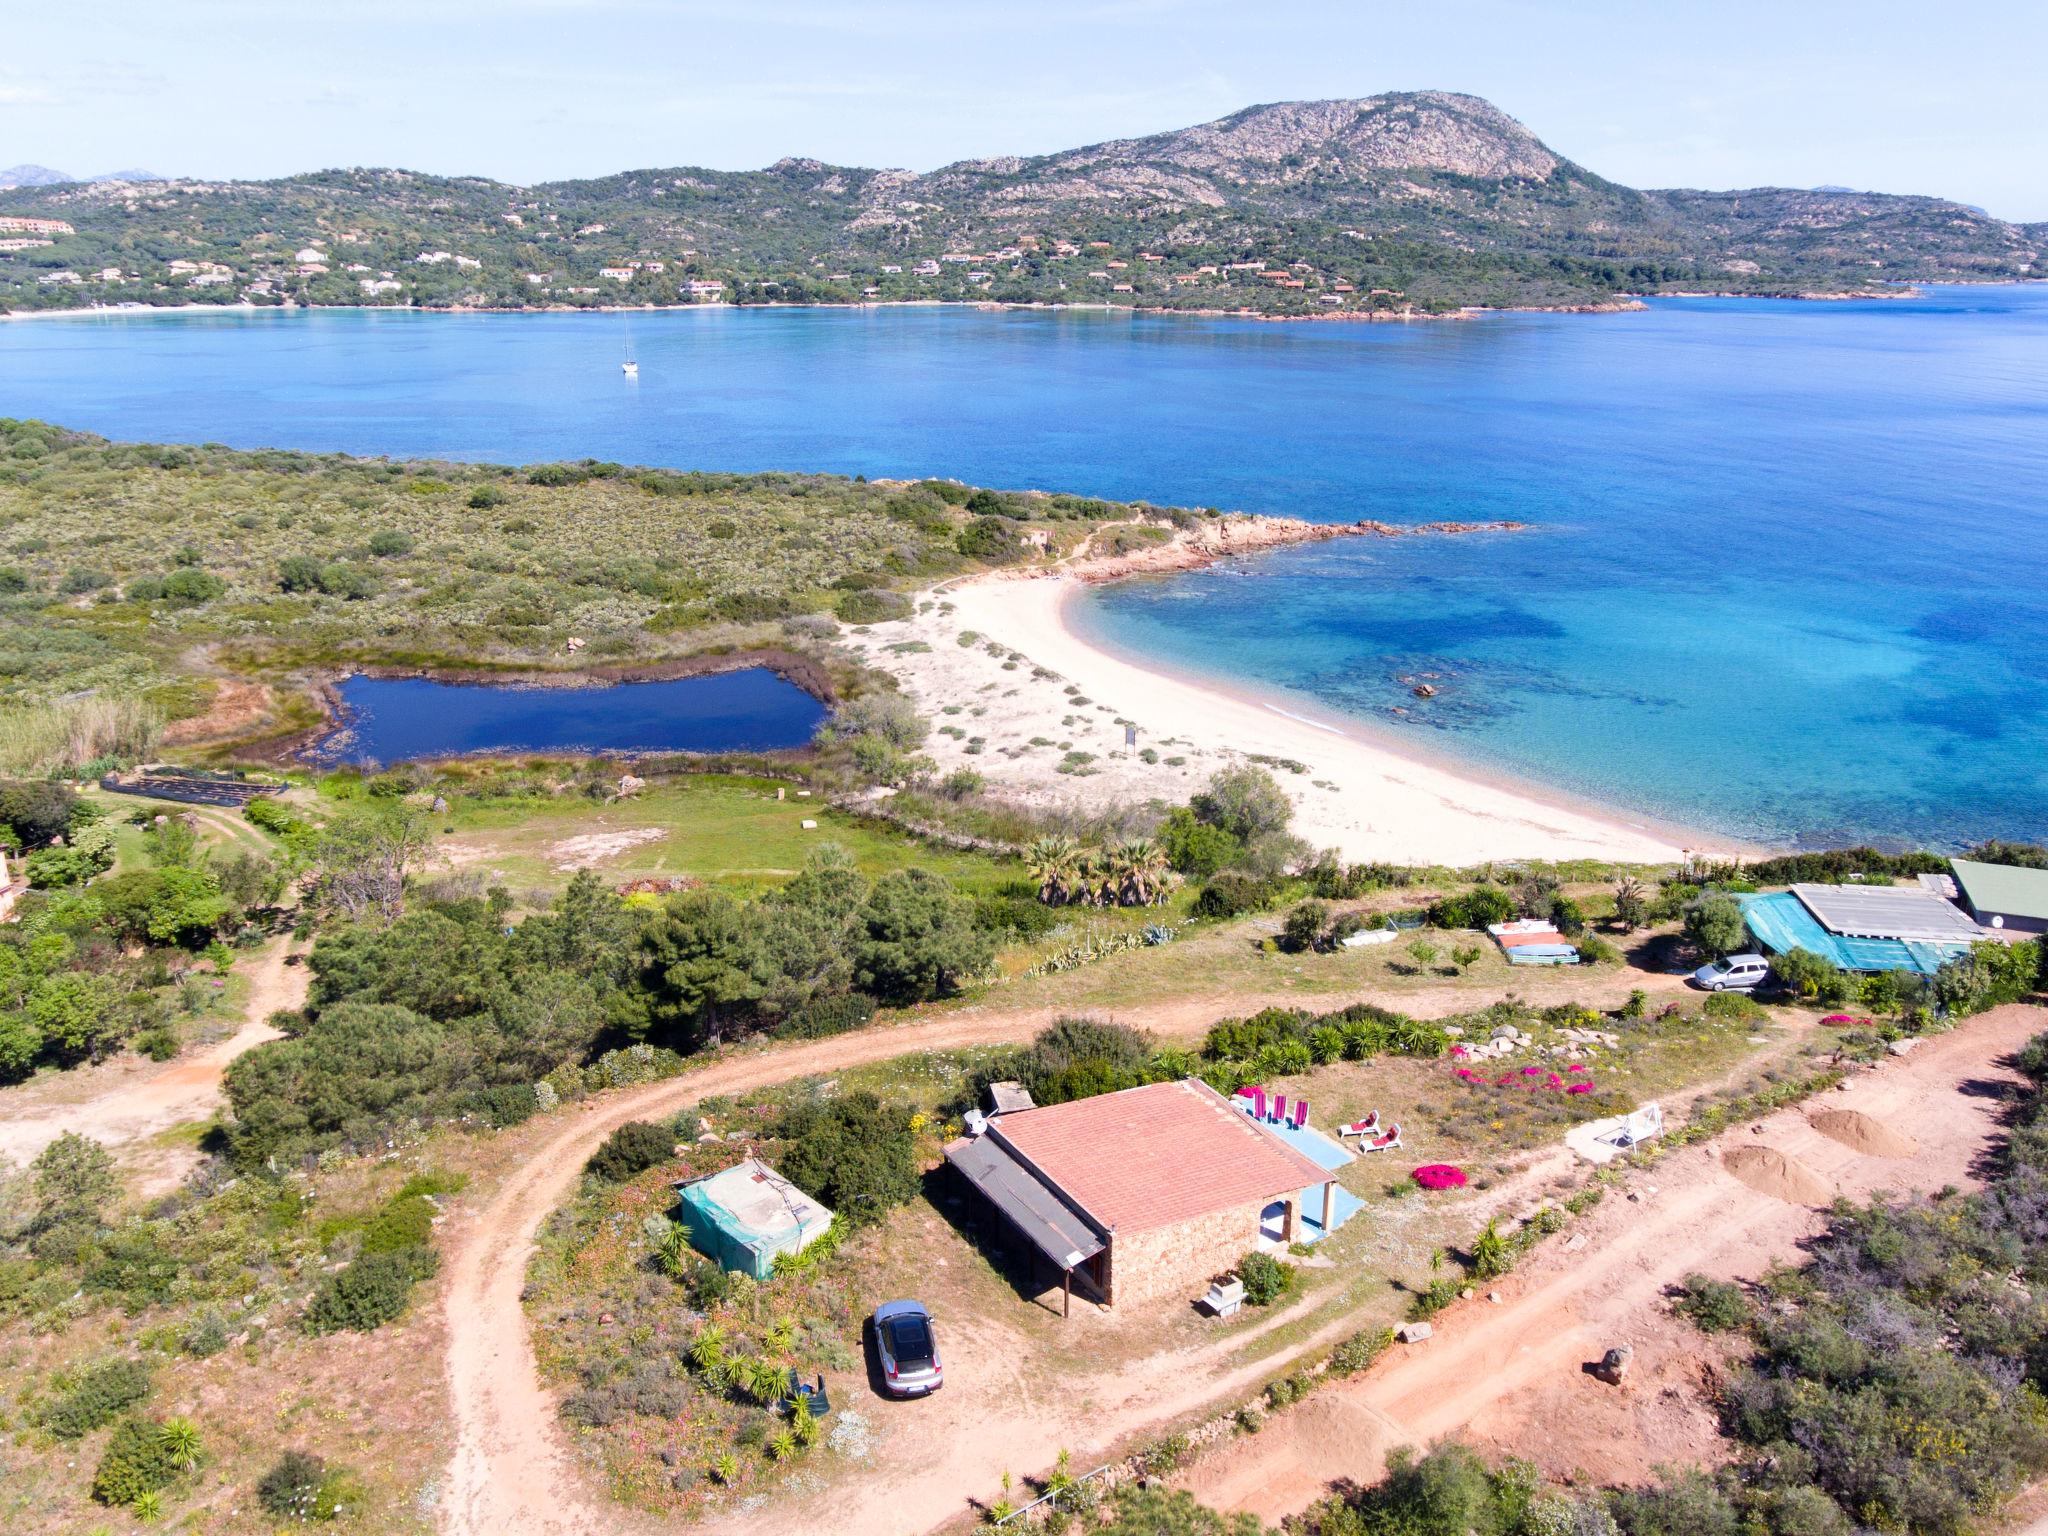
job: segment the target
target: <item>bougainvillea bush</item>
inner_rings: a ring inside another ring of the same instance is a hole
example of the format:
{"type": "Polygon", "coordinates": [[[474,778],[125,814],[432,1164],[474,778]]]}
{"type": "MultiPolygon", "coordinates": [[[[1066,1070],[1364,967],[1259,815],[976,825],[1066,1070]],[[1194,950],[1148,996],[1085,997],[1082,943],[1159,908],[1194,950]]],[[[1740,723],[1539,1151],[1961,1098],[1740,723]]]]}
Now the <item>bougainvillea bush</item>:
{"type": "Polygon", "coordinates": [[[1438,1191],[1465,1188],[1468,1179],[1461,1168],[1447,1164],[1432,1164],[1418,1167],[1412,1171],[1416,1183],[1426,1190],[1438,1191]]]}

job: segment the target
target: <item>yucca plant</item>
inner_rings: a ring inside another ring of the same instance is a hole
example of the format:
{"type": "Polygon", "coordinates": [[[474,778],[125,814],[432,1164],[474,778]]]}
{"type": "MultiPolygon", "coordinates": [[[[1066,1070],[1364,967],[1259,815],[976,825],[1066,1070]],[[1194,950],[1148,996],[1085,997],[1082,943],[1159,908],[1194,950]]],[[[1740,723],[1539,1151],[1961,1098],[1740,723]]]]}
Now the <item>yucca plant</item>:
{"type": "Polygon", "coordinates": [[[175,1416],[165,1421],[160,1430],[160,1442],[166,1455],[173,1463],[187,1470],[196,1467],[200,1455],[201,1443],[198,1428],[189,1417],[175,1416]]]}
{"type": "Polygon", "coordinates": [[[739,1461],[734,1453],[727,1451],[719,1455],[711,1465],[711,1475],[722,1485],[729,1486],[736,1482],[739,1474],[739,1461]]]}
{"type": "Polygon", "coordinates": [[[777,1434],[768,1441],[768,1450],[771,1457],[778,1462],[783,1462],[793,1459],[801,1448],[794,1434],[786,1429],[777,1434]]]}
{"type": "Polygon", "coordinates": [[[708,1376],[724,1367],[726,1363],[724,1330],[719,1324],[709,1324],[700,1331],[689,1347],[689,1358],[696,1369],[708,1376]]]}

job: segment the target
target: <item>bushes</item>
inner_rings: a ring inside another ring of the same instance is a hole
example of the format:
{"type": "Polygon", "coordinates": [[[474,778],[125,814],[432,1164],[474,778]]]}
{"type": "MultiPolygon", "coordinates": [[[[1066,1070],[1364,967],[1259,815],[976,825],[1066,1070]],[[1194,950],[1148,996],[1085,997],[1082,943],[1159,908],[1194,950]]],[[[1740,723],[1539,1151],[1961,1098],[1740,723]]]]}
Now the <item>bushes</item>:
{"type": "Polygon", "coordinates": [[[438,1269],[438,1256],[430,1249],[413,1247],[395,1251],[363,1254],[338,1273],[323,1278],[304,1315],[302,1324],[308,1333],[323,1335],[343,1330],[368,1332],[404,1314],[416,1282],[431,1277],[438,1269]]]}
{"type": "Polygon", "coordinates": [[[1677,1311],[1705,1333],[1733,1332],[1747,1327],[1753,1319],[1753,1313],[1741,1287],[1731,1282],[1713,1280],[1694,1272],[1683,1281],[1682,1293],[1674,1304],[1677,1311]]]}
{"type": "Polygon", "coordinates": [[[226,584],[220,577],[199,569],[179,569],[162,579],[161,588],[163,598],[181,605],[195,606],[215,600],[226,593],[226,584]]]}
{"type": "Polygon", "coordinates": [[[342,1511],[348,1480],[345,1473],[331,1467],[319,1456],[296,1450],[286,1450],[257,1484],[257,1500],[265,1512],[277,1518],[297,1521],[332,1520],[342,1511]]]}
{"type": "Polygon", "coordinates": [[[877,1010],[873,999],[857,993],[816,999],[790,1012],[770,1031],[779,1039],[818,1039],[862,1028],[872,1020],[877,1010]]]}
{"type": "Polygon", "coordinates": [[[111,1422],[126,1410],[146,1399],[152,1390],[151,1369],[145,1361],[122,1357],[88,1369],[39,1412],[39,1421],[48,1432],[60,1440],[75,1440],[111,1422]]]}
{"type": "Polygon", "coordinates": [[[1289,1292],[1297,1282],[1298,1277],[1294,1268],[1265,1253],[1255,1251],[1245,1254],[1236,1267],[1236,1272],[1245,1288],[1245,1300],[1253,1305],[1268,1306],[1289,1292]]]}
{"type": "Polygon", "coordinates": [[[1329,907],[1321,901],[1309,900],[1299,904],[1287,914],[1280,939],[1280,947],[1288,953],[1301,953],[1317,948],[1323,939],[1324,929],[1329,917],[1329,907]]]}
{"type": "Polygon", "coordinates": [[[623,1183],[652,1167],[667,1161],[673,1156],[675,1136],[671,1128],[643,1121],[629,1121],[616,1128],[584,1166],[586,1173],[606,1182],[623,1183]]]}
{"type": "Polygon", "coordinates": [[[1199,918],[1226,919],[1265,910],[1277,900],[1280,888],[1277,883],[1234,871],[1226,871],[1211,878],[1196,896],[1190,911],[1199,918]]]}
{"type": "Polygon", "coordinates": [[[1792,997],[1830,1007],[1839,1007],[1849,1002],[1860,992],[1856,978],[1844,972],[1831,960],[1807,950],[1797,948],[1774,956],[1771,961],[1771,975],[1792,997]]]}
{"type": "Polygon", "coordinates": [[[1935,1002],[1951,1015],[1965,1016],[2025,998],[2040,985],[2043,948],[2039,940],[2008,944],[1991,940],[1975,945],[1967,954],[1945,962],[1933,977],[1931,990],[1935,1002]]]}
{"type": "Polygon", "coordinates": [[[1513,920],[1517,909],[1511,894],[1496,885],[1479,885],[1457,896],[1441,898],[1427,909],[1427,921],[1434,927],[1455,930],[1482,930],[1491,925],[1513,920]]]}
{"type": "Polygon", "coordinates": [[[990,564],[1010,564],[1022,558],[1024,551],[1017,524],[999,515],[986,514],[975,517],[958,535],[955,545],[961,555],[990,564]]]}
{"type": "Polygon", "coordinates": [[[783,1175],[853,1226],[876,1223],[894,1206],[906,1203],[918,1192],[918,1175],[908,1114],[896,1106],[885,1106],[876,1095],[860,1091],[830,1100],[794,1105],[775,1122],[774,1134],[785,1144],[776,1164],[783,1175]]]}
{"type": "Polygon", "coordinates": [[[117,1425],[102,1455],[92,1483],[92,1498],[103,1504],[118,1507],[133,1507],[148,1496],[160,1492],[197,1462],[197,1444],[187,1421],[175,1420],[160,1424],[129,1418],[117,1425]]]}
{"type": "Polygon", "coordinates": [[[841,620],[850,625],[866,625],[908,619],[913,609],[909,598],[899,593],[878,589],[842,592],[834,601],[834,611],[841,620]]]}
{"type": "Polygon", "coordinates": [[[1716,958],[1740,951],[1749,940],[1740,905],[1730,896],[1720,893],[1707,893],[1692,901],[1684,911],[1684,931],[1688,940],[1703,953],[1716,958]]]}
{"type": "Polygon", "coordinates": [[[1079,1017],[1063,1017],[1039,1033],[1028,1048],[997,1059],[980,1075],[983,1088],[989,1081],[1014,1080],[1022,1083],[1038,1105],[1058,1104],[1159,1080],[1160,1074],[1151,1037],[1128,1026],[1079,1017]]]}

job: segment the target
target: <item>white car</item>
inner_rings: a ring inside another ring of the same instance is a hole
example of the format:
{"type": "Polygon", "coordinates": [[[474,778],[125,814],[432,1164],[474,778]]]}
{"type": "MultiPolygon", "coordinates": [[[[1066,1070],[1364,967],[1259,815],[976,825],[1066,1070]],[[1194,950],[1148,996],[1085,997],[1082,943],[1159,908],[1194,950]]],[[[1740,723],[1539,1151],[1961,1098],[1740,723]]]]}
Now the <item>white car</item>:
{"type": "Polygon", "coordinates": [[[1713,992],[1734,991],[1749,992],[1762,984],[1769,975],[1770,965],[1766,957],[1753,953],[1733,955],[1706,965],[1694,972],[1691,979],[1698,987],[1713,992]]]}

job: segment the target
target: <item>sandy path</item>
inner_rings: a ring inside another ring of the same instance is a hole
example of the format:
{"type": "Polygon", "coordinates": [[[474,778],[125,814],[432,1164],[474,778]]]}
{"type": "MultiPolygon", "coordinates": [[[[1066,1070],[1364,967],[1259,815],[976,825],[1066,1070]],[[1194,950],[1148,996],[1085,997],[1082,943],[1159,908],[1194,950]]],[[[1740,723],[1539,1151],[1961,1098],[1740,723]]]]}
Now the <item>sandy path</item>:
{"type": "Polygon", "coordinates": [[[1600,858],[1657,863],[1677,857],[1683,835],[1620,813],[1549,802],[1536,791],[1490,783],[1476,774],[1405,755],[1357,727],[1283,711],[1274,703],[1184,678],[1101,650],[1073,629],[1066,608],[1081,583],[1063,578],[968,581],[933,592],[933,610],[847,640],[866,663],[894,674],[938,726],[960,729],[958,738],[935,733],[925,747],[944,769],[967,766],[1028,803],[1098,805],[1184,800],[1218,768],[1255,754],[1302,763],[1308,771],[1277,774],[1298,804],[1294,831],[1318,846],[1336,846],[1349,858],[1458,866],[1505,858],[1600,858]],[[1140,748],[1156,748],[1154,764],[1126,752],[1121,718],[1137,722],[1140,748]],[[1085,775],[1057,772],[1068,745],[1095,755],[1085,775]],[[1029,659],[1004,669],[1009,650],[1029,659]]]}
{"type": "Polygon", "coordinates": [[[61,1078],[46,1079],[0,1094],[0,1156],[25,1164],[64,1132],[78,1132],[111,1147],[145,1138],[175,1125],[206,1117],[219,1102],[221,1079],[229,1063],[251,1048],[282,1036],[266,1022],[272,1012],[302,1006],[310,977],[304,964],[287,964],[288,941],[278,941],[248,966],[251,984],[242,1025],[230,1036],[159,1067],[138,1057],[88,1071],[101,1074],[89,1098],[40,1107],[32,1102],[35,1093],[67,1090],[74,1086],[61,1078]]]}
{"type": "Polygon", "coordinates": [[[1815,1129],[1796,1105],[1711,1143],[1684,1150],[1633,1181],[1639,1201],[1612,1196],[1578,1229],[1589,1241],[1575,1252],[1554,1240],[1522,1271],[1498,1284],[1501,1303],[1470,1302],[1438,1318],[1436,1338],[1398,1353],[1367,1377],[1319,1393],[1297,1412],[1277,1416],[1257,1439],[1236,1441],[1192,1469],[1185,1482],[1204,1501],[1271,1520],[1307,1508],[1335,1478],[1377,1478],[1391,1447],[1425,1445],[1454,1433],[1485,1447],[1528,1457],[1556,1476],[1588,1471],[1601,1482],[1646,1477],[1658,1462],[1711,1461],[1724,1453],[1701,1385],[1716,1352],[1669,1316],[1665,1289],[1695,1270],[1719,1278],[1754,1279],[1822,1227],[1822,1212],[1753,1189],[1726,1170],[1723,1153],[1740,1146],[1773,1147],[1847,1197],[1971,1185],[1978,1155],[1998,1132],[2004,1091],[2020,1079],[1996,1063],[2048,1025],[2048,1010],[2015,1006],[1984,1015],[1827,1095],[1809,1108],[1856,1109],[1913,1136],[1921,1148],[1911,1160],[1866,1157],[1815,1129]],[[1623,1389],[1599,1384],[1582,1367],[1619,1342],[1636,1347],[1635,1371],[1623,1389]]]}

